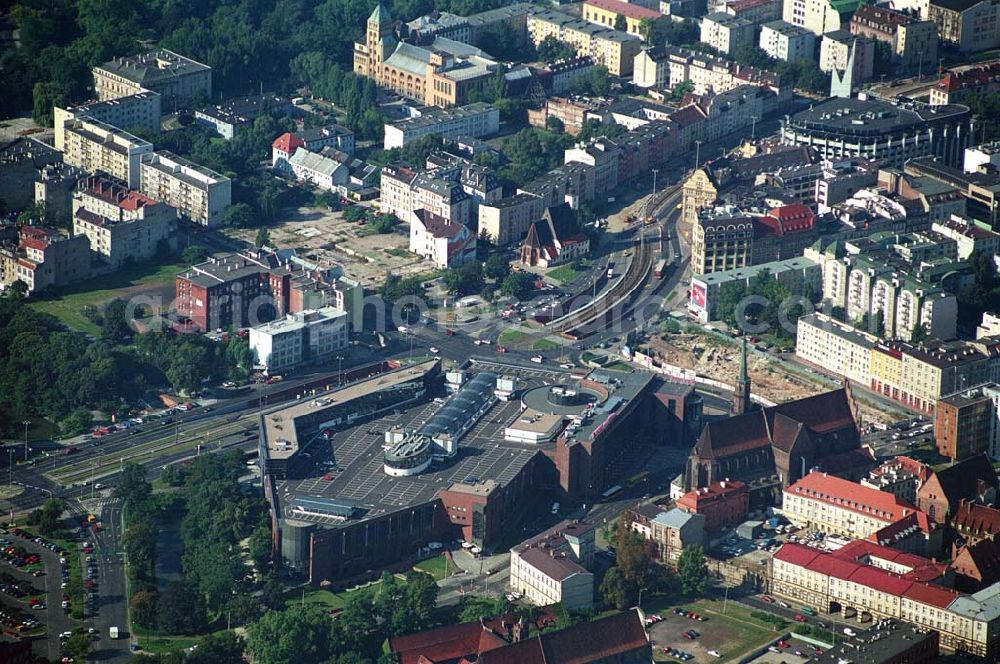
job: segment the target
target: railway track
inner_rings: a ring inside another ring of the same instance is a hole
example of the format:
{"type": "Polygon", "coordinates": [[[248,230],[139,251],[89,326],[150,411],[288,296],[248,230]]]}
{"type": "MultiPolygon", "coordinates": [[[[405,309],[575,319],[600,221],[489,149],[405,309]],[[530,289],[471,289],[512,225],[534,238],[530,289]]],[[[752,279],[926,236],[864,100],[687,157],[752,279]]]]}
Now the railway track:
{"type": "MultiPolygon", "coordinates": [[[[623,277],[598,299],[593,307],[585,307],[567,316],[551,327],[550,331],[575,340],[601,329],[613,320],[608,320],[608,316],[616,311],[621,314],[621,310],[635,291],[648,279],[657,255],[657,243],[654,239],[646,237],[647,230],[655,226],[639,228],[640,237],[635,248],[635,255],[623,277]]],[[[664,192],[661,198],[653,204],[652,217],[657,217],[663,210],[675,205],[680,196],[680,187],[675,185],[664,192]]]]}

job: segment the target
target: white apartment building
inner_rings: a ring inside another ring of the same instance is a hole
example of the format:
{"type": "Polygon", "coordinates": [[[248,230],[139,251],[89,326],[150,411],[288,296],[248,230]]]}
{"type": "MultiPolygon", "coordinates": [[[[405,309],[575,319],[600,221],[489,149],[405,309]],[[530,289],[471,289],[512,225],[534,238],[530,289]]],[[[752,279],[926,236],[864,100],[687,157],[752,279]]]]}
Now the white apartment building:
{"type": "Polygon", "coordinates": [[[231,180],[227,177],[167,151],[162,150],[144,156],[141,165],[141,176],[138,187],[141,192],[178,209],[182,216],[194,223],[211,227],[223,223],[225,210],[232,203],[231,180]]]}
{"type": "Polygon", "coordinates": [[[759,48],[773,58],[789,62],[801,60],[813,61],[815,55],[816,35],[802,26],[795,25],[783,20],[779,20],[762,24],[758,44],[759,48]]]}
{"type": "Polygon", "coordinates": [[[289,314],[284,318],[254,327],[249,329],[249,344],[255,355],[256,363],[264,366],[269,373],[287,370],[305,362],[319,362],[348,347],[348,313],[333,306],[289,314]]]}
{"type": "Polygon", "coordinates": [[[100,121],[108,125],[126,130],[140,128],[153,132],[159,132],[161,127],[161,96],[154,92],[145,90],[138,93],[124,97],[63,108],[57,106],[53,108],[53,120],[55,136],[54,144],[57,150],[65,151],[65,123],[78,119],[88,119],[100,121]]]}
{"type": "Polygon", "coordinates": [[[510,558],[510,587],[512,591],[521,594],[526,601],[539,606],[546,606],[558,603],[571,610],[587,609],[593,606],[594,595],[593,574],[586,568],[593,564],[594,548],[594,525],[581,522],[565,521],[512,548],[510,558]]]}
{"type": "Polygon", "coordinates": [[[814,313],[800,318],[797,323],[795,353],[797,357],[867,387],[870,383],[870,365],[871,351],[878,342],[877,337],[846,325],[824,314],[814,313]]]}
{"type": "Polygon", "coordinates": [[[463,187],[460,176],[455,179],[437,177],[437,173],[433,170],[423,173],[418,173],[405,166],[389,165],[382,169],[379,206],[381,213],[393,214],[405,223],[413,223],[415,213],[419,210],[424,210],[450,222],[462,224],[467,224],[471,221],[472,197],[463,187]]]}
{"type": "Polygon", "coordinates": [[[756,25],[745,19],[721,12],[714,12],[702,18],[700,28],[700,41],[711,46],[720,52],[732,56],[743,45],[753,45],[756,32],[756,25]]]}
{"type": "Polygon", "coordinates": [[[847,29],[851,15],[857,8],[863,4],[863,0],[784,0],[782,18],[785,22],[804,27],[818,36],[840,29],[847,29]]]}
{"type": "Polygon", "coordinates": [[[476,237],[466,224],[449,221],[426,210],[421,209],[416,211],[410,224],[409,250],[414,253],[430,260],[439,268],[451,268],[458,267],[476,258],[476,237]]]}
{"type": "Polygon", "coordinates": [[[635,56],[633,66],[633,85],[644,88],[650,88],[658,90],[663,90],[670,86],[670,72],[668,55],[665,49],[661,47],[646,48],[635,56]]]}
{"type": "Polygon", "coordinates": [[[829,73],[836,71],[844,72],[847,68],[852,50],[854,51],[854,59],[853,82],[857,84],[871,79],[874,73],[875,40],[869,38],[852,34],[845,29],[824,34],[821,41],[819,66],[820,70],[829,73]]]}
{"type": "Polygon", "coordinates": [[[64,162],[90,172],[103,172],[126,183],[130,189],[138,188],[140,181],[140,162],[143,156],[153,153],[153,144],[98,120],[86,118],[65,121],[62,126],[63,156],[64,162]]]}
{"type": "Polygon", "coordinates": [[[434,135],[447,139],[468,136],[478,138],[493,135],[499,131],[499,110],[489,104],[479,102],[468,105],[444,109],[436,108],[425,111],[415,111],[416,116],[384,125],[384,149],[401,148],[408,144],[425,136],[434,135]]]}
{"type": "Polygon", "coordinates": [[[482,204],[479,208],[478,226],[480,233],[484,232],[496,246],[505,246],[521,240],[528,230],[532,223],[540,219],[547,206],[544,198],[528,193],[520,193],[488,204],[482,204]]]}
{"type": "Polygon", "coordinates": [[[171,242],[176,226],[177,214],[175,209],[102,177],[92,176],[81,182],[73,196],[72,207],[73,234],[86,236],[90,242],[91,250],[101,256],[113,270],[118,270],[127,262],[138,262],[155,257],[162,241],[171,242]]]}

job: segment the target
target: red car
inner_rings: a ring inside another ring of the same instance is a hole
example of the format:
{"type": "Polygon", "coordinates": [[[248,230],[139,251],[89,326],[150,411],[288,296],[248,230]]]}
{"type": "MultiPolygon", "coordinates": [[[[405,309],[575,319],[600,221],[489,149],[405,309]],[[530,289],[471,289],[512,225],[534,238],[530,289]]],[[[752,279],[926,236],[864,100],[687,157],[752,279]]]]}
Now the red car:
{"type": "Polygon", "coordinates": [[[765,596],[762,596],[762,600],[767,603],[774,603],[775,601],[773,597],[767,595],[763,595],[765,596]]]}
{"type": "Polygon", "coordinates": [[[796,614],[794,617],[795,622],[805,623],[807,622],[807,618],[800,614],[796,614]]]}
{"type": "Polygon", "coordinates": [[[680,635],[684,638],[688,640],[694,640],[694,637],[688,632],[684,632],[680,635]]]}
{"type": "Polygon", "coordinates": [[[783,640],[779,640],[778,644],[777,645],[781,648],[789,648],[790,646],[787,642],[783,640]]]}

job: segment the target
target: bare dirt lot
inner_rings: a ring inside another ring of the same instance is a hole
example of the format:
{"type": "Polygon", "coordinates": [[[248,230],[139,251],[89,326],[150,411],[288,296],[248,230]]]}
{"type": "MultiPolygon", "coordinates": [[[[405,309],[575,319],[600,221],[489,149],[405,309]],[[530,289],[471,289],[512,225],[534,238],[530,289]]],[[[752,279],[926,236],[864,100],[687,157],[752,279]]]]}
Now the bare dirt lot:
{"type": "MultiPolygon", "coordinates": [[[[739,371],[739,351],[735,344],[725,345],[719,340],[712,337],[693,334],[672,334],[662,338],[655,336],[650,338],[649,345],[667,363],[696,371],[700,375],[730,384],[739,371]]],[[[773,402],[785,402],[817,394],[831,389],[827,384],[807,379],[783,370],[777,361],[767,359],[751,354],[748,358],[748,372],[751,379],[753,392],[773,402]]],[[[893,417],[860,403],[865,422],[891,422],[893,417]]]]}
{"type": "MultiPolygon", "coordinates": [[[[391,234],[372,233],[369,227],[347,222],[341,213],[317,207],[301,207],[283,211],[282,221],[267,227],[272,243],[279,248],[294,248],[300,257],[325,265],[342,264],[346,274],[368,288],[377,288],[389,273],[405,277],[418,274],[428,274],[436,268],[429,261],[408,252],[409,226],[400,223],[391,234]]],[[[229,236],[253,243],[256,229],[235,229],[228,232],[229,236]]]]}

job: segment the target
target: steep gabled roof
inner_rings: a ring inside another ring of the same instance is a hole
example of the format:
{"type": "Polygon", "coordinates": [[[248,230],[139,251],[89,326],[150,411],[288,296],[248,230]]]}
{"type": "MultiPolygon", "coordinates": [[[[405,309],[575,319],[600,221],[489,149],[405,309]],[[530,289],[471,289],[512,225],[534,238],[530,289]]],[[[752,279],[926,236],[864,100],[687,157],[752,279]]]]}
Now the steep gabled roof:
{"type": "Polygon", "coordinates": [[[976,498],[980,481],[993,488],[998,486],[997,475],[988,457],[984,453],[961,461],[943,470],[935,472],[928,483],[932,483],[936,477],[944,496],[950,505],[955,505],[962,499],[972,500],[976,498]]]}
{"type": "Polygon", "coordinates": [[[984,535],[1000,533],[1000,509],[974,503],[963,499],[952,517],[952,524],[956,529],[976,532],[984,535]]]}

